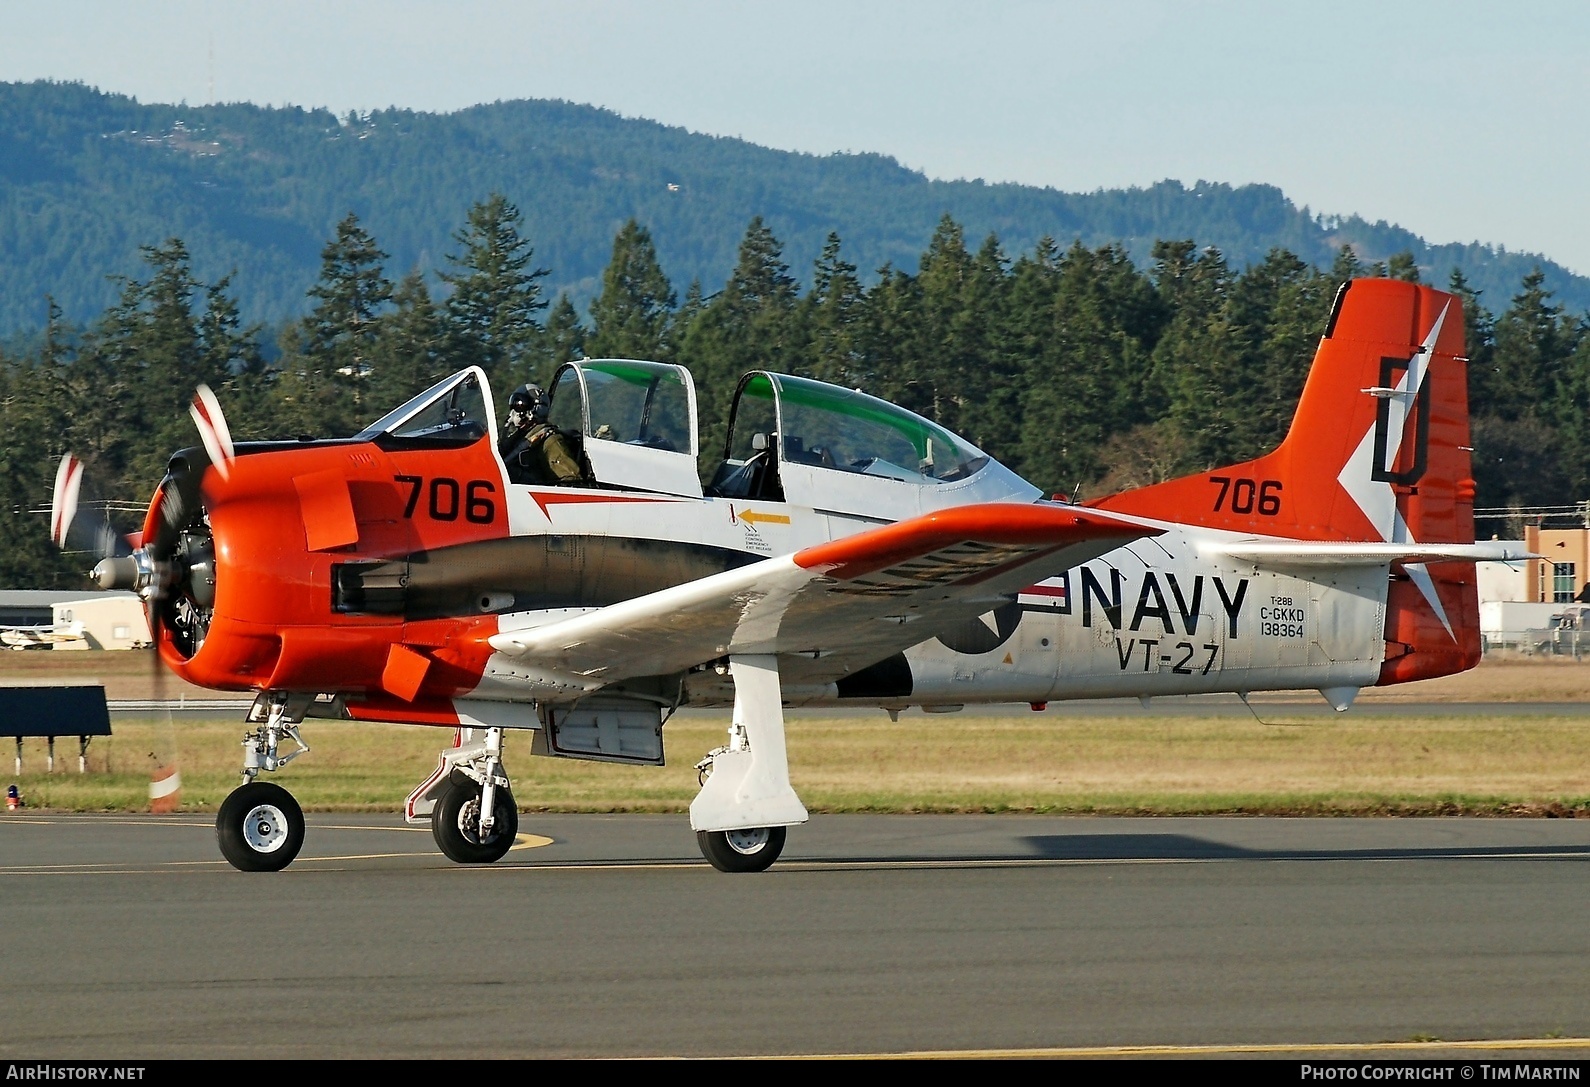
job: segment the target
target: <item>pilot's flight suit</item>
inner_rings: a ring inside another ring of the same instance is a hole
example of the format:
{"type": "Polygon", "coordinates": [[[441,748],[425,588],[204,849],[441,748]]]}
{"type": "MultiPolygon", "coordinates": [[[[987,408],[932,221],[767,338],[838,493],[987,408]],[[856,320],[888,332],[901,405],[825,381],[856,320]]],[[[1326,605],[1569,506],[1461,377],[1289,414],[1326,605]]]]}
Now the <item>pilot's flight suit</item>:
{"type": "Polygon", "coordinates": [[[510,479],[516,482],[537,485],[570,485],[582,482],[583,472],[571,445],[561,431],[547,423],[534,423],[525,430],[505,436],[503,457],[509,468],[510,479]]]}

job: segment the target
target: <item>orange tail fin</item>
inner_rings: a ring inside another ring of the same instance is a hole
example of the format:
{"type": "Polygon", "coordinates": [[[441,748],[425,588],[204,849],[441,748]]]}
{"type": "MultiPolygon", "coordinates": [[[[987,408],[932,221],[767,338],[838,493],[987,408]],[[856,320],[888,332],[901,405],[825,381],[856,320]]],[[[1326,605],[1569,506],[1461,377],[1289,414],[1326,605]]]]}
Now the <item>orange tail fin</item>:
{"type": "MultiPolygon", "coordinates": [[[[1463,313],[1458,297],[1424,286],[1389,279],[1362,279],[1346,284],[1338,295],[1289,432],[1279,448],[1254,460],[1119,494],[1093,504],[1100,508],[1215,529],[1296,540],[1389,543],[1472,543],[1473,503],[1463,313]]],[[[1385,684],[1472,668],[1480,655],[1474,565],[1470,562],[1394,566],[1387,608],[1387,661],[1380,681],[1385,684]]]]}

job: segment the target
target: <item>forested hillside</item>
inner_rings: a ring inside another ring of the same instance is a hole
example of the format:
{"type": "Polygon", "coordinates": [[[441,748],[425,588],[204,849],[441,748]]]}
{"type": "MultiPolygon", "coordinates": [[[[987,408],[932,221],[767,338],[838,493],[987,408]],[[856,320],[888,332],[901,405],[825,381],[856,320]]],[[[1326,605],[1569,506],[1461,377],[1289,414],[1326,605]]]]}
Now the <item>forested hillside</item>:
{"type": "Polygon", "coordinates": [[[1145,269],[1160,238],[1186,239],[1221,250],[1230,268],[1241,270],[1280,246],[1314,267],[1329,268],[1344,243],[1370,262],[1408,251],[1423,276],[1442,283],[1456,266],[1493,309],[1502,309],[1524,275],[1540,265],[1545,287],[1576,312],[1590,308],[1590,283],[1541,258],[1477,245],[1434,245],[1387,223],[1321,218],[1294,206],[1273,186],[1161,183],[1148,188],[1073,194],[1027,186],[933,181],[878,154],[791,154],[558,101],[504,101],[444,115],[390,109],[355,118],[295,108],[143,104],[72,83],[0,84],[0,343],[43,326],[48,295],[69,321],[84,322],[115,302],[120,287],[107,276],[138,276],[140,247],[182,237],[196,275],[209,283],[235,271],[229,290],[244,321],[275,324],[296,318],[317,274],[320,245],[350,211],[379,239],[394,275],[443,267],[464,207],[497,191],[517,205],[551,296],[568,290],[581,313],[595,294],[611,237],[631,217],[649,228],[663,270],[681,287],[698,280],[709,295],[727,280],[747,221],[758,215],[780,240],[804,287],[829,232],[838,232],[863,285],[875,285],[882,267],[913,269],[922,246],[946,213],[975,241],[996,234],[1005,253],[1031,255],[1041,237],[1096,248],[1114,243],[1145,269]]]}
{"type": "MultiPolygon", "coordinates": [[[[415,268],[390,258],[387,241],[350,213],[312,243],[317,271],[266,353],[264,331],[239,319],[245,281],[204,274],[189,242],[173,236],[145,249],[111,305],[82,327],[56,310],[35,342],[0,357],[0,586],[81,586],[88,557],[56,554],[47,541],[48,492],[61,454],[82,455],[100,498],[146,502],[172,450],[196,443],[185,406],[200,381],[216,389],[238,439],[349,434],[441,376],[474,362],[486,367],[498,399],[527,377],[545,381],[559,362],[578,356],[659,358],[690,366],[701,394],[704,461],[721,455],[729,401],[740,373],[761,367],[860,387],[942,421],[1048,490],[1097,494],[1260,454],[1283,436],[1338,284],[1356,275],[1422,276],[1412,253],[1366,264],[1347,246],[1322,270],[1282,247],[1245,266],[1189,238],[1158,241],[1138,260],[1122,246],[1041,239],[1018,253],[944,215],[925,236],[925,246],[878,277],[864,278],[840,234],[827,234],[813,263],[792,267],[779,233],[760,217],[743,227],[725,278],[683,288],[664,271],[654,234],[634,219],[608,233],[592,304],[577,308],[566,294],[556,295],[528,214],[499,193],[438,215],[461,224],[442,244],[449,256],[415,268]]],[[[1554,299],[1541,272],[1528,272],[1492,305],[1458,274],[1436,280],[1465,298],[1479,505],[1568,503],[1590,494],[1590,328],[1554,299]]]]}

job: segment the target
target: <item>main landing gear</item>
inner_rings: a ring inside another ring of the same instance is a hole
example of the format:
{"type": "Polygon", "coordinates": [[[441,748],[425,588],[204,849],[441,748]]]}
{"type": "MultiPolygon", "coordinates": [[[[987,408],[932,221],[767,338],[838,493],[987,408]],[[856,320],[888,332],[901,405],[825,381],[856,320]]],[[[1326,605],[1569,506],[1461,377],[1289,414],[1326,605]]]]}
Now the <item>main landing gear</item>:
{"type": "Polygon", "coordinates": [[[455,736],[455,747],[442,752],[437,770],[409,796],[404,810],[409,822],[418,822],[429,816],[434,839],[442,853],[454,862],[470,864],[491,863],[503,857],[515,843],[519,816],[501,760],[502,728],[492,727],[482,729],[460,728],[455,736]]]}
{"type": "Polygon", "coordinates": [[[254,781],[261,770],[273,771],[308,751],[297,730],[313,696],[268,692],[257,697],[246,720],[259,725],[244,735],[243,784],[230,793],[219,809],[216,823],[219,846],[226,860],[241,871],[280,871],[295,859],[304,843],[305,821],[300,807],[288,791],[273,784],[254,781]],[[281,740],[290,738],[298,749],[281,755],[281,740]]]}
{"type": "MultiPolygon", "coordinates": [[[[789,782],[778,660],[774,655],[733,655],[727,661],[736,692],[728,743],[711,751],[697,767],[703,787],[690,806],[690,821],[704,857],[723,872],[761,872],[780,858],[789,826],[806,822],[808,814],[789,782]]],[[[274,771],[309,750],[298,730],[314,696],[267,691],[256,699],[247,717],[253,728],[244,736],[243,784],[227,797],[217,816],[217,837],[224,857],[242,871],[279,871],[292,862],[303,846],[305,823],[301,808],[285,789],[255,780],[261,770],[274,771]],[[283,740],[291,740],[298,749],[282,754],[283,740]]],[[[503,730],[499,727],[459,727],[453,747],[442,752],[436,771],[408,796],[404,812],[410,823],[429,820],[438,848],[452,861],[467,864],[491,863],[504,857],[516,840],[519,816],[502,763],[503,730]]]]}
{"type": "Polygon", "coordinates": [[[728,744],[712,751],[698,766],[703,788],[690,807],[691,824],[704,857],[718,870],[726,872],[762,872],[772,865],[783,851],[787,826],[806,822],[808,814],[790,785],[783,723],[781,690],[776,657],[769,655],[730,656],[729,665],[735,688],[735,702],[728,744]]]}

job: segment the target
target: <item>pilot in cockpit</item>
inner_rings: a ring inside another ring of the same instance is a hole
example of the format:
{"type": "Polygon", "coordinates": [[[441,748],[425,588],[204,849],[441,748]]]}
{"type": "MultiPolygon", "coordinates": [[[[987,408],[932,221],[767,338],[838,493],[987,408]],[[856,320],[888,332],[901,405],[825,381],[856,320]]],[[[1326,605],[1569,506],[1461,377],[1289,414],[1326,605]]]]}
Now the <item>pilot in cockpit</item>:
{"type": "Polygon", "coordinates": [[[538,385],[524,384],[509,397],[509,409],[499,448],[512,482],[535,485],[574,485],[583,482],[583,473],[577,452],[563,432],[549,423],[550,399],[538,385]]]}

